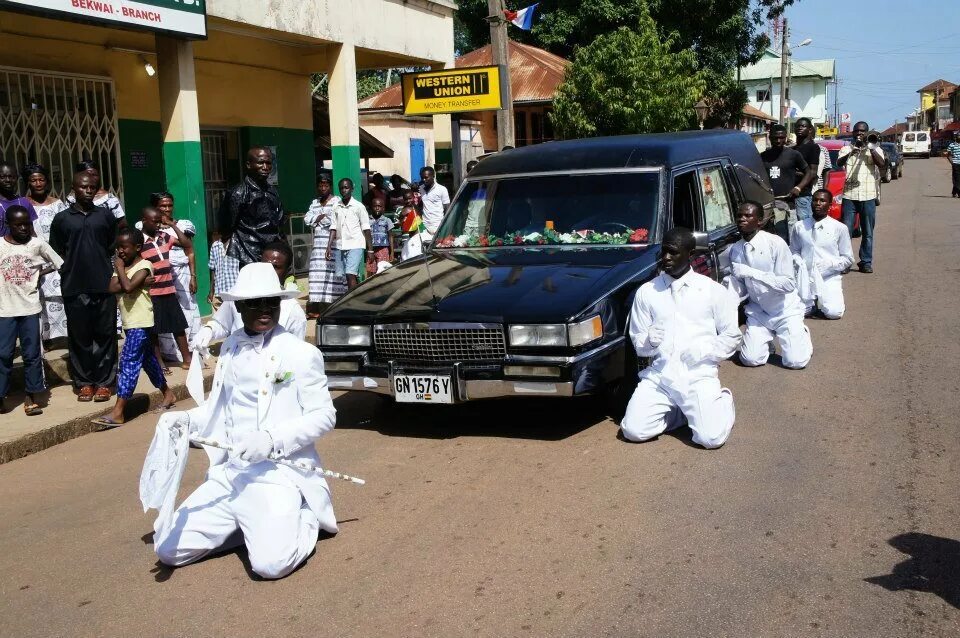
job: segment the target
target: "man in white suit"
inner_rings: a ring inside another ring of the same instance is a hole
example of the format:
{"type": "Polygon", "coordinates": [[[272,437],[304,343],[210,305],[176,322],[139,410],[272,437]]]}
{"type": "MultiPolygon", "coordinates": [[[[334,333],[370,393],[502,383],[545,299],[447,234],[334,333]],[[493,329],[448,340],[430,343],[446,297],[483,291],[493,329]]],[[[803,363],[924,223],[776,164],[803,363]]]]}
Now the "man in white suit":
{"type": "Polygon", "coordinates": [[[319,530],[336,533],[337,527],[327,483],[320,474],[274,463],[269,456],[321,465],[313,442],[335,426],[335,409],[328,391],[321,353],[278,325],[281,300],[296,297],[300,292],[284,290],[270,263],[255,263],[241,269],[236,285],[222,297],[237,304],[244,326],[229,336],[223,345],[208,400],[202,407],[166,417],[171,427],[230,446],[231,452],[205,446],[212,463],[205,482],[183,502],[174,514],[171,528],[155,535],[155,550],[162,563],[173,566],[185,565],[239,542],[238,530],[248,550],[251,568],[262,577],[273,579],[287,576],[314,551],[319,530]]]}

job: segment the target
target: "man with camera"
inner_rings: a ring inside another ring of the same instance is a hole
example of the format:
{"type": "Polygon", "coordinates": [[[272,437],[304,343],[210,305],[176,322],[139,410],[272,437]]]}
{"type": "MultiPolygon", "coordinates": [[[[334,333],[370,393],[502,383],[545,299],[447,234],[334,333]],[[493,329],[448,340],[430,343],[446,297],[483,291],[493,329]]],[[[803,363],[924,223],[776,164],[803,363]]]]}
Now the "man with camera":
{"type": "Polygon", "coordinates": [[[861,234],[861,241],[858,266],[861,273],[872,273],[873,249],[873,235],[876,213],[876,203],[879,193],[880,172],[885,168],[886,160],[876,134],[868,134],[869,127],[865,121],[858,121],[853,128],[853,145],[844,146],[838,153],[838,167],[846,169],[846,180],[844,185],[842,205],[842,219],[853,236],[855,218],[859,213],[861,234]]]}

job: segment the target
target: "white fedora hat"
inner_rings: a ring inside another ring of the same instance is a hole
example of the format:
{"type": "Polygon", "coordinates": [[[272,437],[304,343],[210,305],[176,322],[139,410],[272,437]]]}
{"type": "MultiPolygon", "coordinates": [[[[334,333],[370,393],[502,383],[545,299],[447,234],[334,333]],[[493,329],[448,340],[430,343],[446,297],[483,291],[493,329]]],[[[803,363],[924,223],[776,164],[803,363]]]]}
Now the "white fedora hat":
{"type": "Polygon", "coordinates": [[[257,298],[276,297],[287,299],[300,297],[302,293],[298,290],[285,290],[281,286],[276,273],[272,265],[268,263],[253,263],[245,266],[241,269],[236,284],[227,292],[221,293],[221,298],[226,301],[238,301],[257,298]]]}

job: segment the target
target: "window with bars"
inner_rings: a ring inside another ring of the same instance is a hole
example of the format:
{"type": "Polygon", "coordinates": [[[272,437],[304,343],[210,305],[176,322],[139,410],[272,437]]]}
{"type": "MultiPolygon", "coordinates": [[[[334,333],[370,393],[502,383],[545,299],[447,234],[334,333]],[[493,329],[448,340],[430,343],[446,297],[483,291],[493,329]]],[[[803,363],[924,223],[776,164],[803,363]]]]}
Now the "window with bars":
{"type": "Polygon", "coordinates": [[[78,75],[56,74],[0,66],[0,156],[20,167],[29,162],[38,162],[50,171],[53,196],[64,198],[71,191],[74,165],[84,159],[92,159],[100,165],[101,187],[123,199],[123,184],[120,166],[119,142],[114,85],[110,79],[78,75]]]}

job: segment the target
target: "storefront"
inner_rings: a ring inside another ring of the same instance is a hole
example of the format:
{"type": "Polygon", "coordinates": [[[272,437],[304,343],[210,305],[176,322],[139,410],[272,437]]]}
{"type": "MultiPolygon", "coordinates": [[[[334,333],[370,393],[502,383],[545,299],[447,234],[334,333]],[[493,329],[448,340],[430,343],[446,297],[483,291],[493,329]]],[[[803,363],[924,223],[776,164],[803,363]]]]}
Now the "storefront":
{"type": "MultiPolygon", "coordinates": [[[[281,0],[268,3],[231,0],[185,3],[172,0],[92,2],[45,0],[41,2],[0,1],[0,156],[14,162],[39,161],[51,170],[55,195],[66,195],[75,163],[87,157],[101,164],[104,186],[119,195],[131,219],[137,219],[151,192],[166,189],[176,195],[176,214],[198,224],[198,244],[206,247],[215,212],[225,191],[240,178],[244,151],[252,145],[269,146],[276,155],[276,184],[288,212],[304,212],[314,195],[316,168],[310,74],[329,73],[330,143],[334,176],[360,177],[361,167],[356,92],[356,70],[406,65],[451,66],[453,58],[453,3],[448,0],[362,0],[358,2],[281,0]]],[[[449,150],[449,119],[437,117],[438,145],[449,150]]],[[[197,250],[198,268],[206,271],[206,250],[197,250]]]]}

